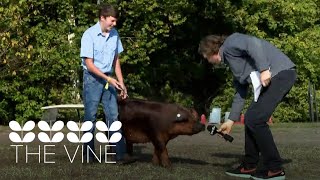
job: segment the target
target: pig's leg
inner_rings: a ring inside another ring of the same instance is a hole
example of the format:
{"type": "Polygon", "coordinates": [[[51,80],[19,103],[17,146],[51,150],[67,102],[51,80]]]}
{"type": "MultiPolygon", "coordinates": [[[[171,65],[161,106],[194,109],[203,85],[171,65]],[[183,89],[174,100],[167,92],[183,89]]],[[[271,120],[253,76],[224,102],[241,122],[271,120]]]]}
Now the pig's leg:
{"type": "Polygon", "coordinates": [[[157,150],[155,149],[157,148],[154,148],[154,152],[152,160],[152,163],[155,165],[160,165],[160,161],[157,150]]]}
{"type": "Polygon", "coordinates": [[[167,142],[162,141],[164,140],[159,140],[158,138],[152,141],[152,142],[154,146],[154,152],[152,162],[157,165],[161,163],[162,166],[166,167],[170,167],[171,165],[171,163],[169,159],[167,150],[166,146],[167,142]]]}
{"type": "Polygon", "coordinates": [[[160,158],[162,166],[167,167],[171,167],[171,163],[169,159],[167,149],[165,145],[160,152],[160,158]]]}
{"type": "Polygon", "coordinates": [[[127,141],[126,144],[127,152],[129,155],[133,155],[133,144],[127,141]]]}

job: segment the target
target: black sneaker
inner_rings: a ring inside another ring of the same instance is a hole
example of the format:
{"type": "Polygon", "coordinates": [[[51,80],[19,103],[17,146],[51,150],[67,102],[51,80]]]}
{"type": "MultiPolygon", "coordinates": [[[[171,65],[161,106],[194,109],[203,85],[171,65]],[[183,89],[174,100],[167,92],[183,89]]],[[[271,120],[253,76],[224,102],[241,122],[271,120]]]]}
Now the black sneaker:
{"type": "Polygon", "coordinates": [[[258,180],[262,180],[266,179],[273,180],[284,180],[285,178],[285,171],[283,169],[279,170],[271,171],[271,170],[258,173],[255,174],[251,176],[251,179],[258,180]]]}
{"type": "Polygon", "coordinates": [[[234,169],[227,170],[225,173],[230,176],[245,178],[250,178],[252,174],[253,175],[256,171],[256,167],[251,167],[253,168],[247,167],[242,163],[241,165],[234,169]]]}

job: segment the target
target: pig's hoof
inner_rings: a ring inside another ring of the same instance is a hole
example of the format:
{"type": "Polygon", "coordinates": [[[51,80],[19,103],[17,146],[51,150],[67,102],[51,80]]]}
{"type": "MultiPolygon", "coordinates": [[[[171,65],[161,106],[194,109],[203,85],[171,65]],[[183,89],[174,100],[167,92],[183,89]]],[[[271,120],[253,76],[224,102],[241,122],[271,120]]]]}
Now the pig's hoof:
{"type": "Polygon", "coordinates": [[[161,161],[161,165],[166,168],[170,168],[171,167],[171,163],[169,159],[162,159],[161,161]]]}
{"type": "Polygon", "coordinates": [[[158,158],[157,157],[153,157],[152,160],[153,165],[160,165],[160,162],[158,158]]]}
{"type": "Polygon", "coordinates": [[[170,161],[163,161],[162,164],[163,167],[167,168],[171,168],[171,164],[170,161]]]}

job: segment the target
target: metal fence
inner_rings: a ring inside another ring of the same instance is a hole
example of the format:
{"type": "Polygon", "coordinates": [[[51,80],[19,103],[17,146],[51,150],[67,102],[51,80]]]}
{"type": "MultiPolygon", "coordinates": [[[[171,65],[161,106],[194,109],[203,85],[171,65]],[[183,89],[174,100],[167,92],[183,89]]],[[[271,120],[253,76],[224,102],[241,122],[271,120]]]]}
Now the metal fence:
{"type": "Polygon", "coordinates": [[[309,115],[311,123],[312,122],[318,122],[319,118],[318,114],[319,110],[318,112],[318,106],[316,94],[315,85],[309,81],[308,92],[309,111],[309,115]]]}

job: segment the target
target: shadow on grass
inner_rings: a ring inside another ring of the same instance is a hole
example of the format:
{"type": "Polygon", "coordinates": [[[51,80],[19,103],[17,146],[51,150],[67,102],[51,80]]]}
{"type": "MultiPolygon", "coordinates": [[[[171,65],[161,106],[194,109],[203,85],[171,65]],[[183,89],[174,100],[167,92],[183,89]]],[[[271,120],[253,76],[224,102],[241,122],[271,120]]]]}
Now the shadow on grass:
{"type": "MultiPolygon", "coordinates": [[[[240,154],[221,153],[212,153],[211,156],[222,158],[233,159],[237,159],[236,161],[229,163],[226,164],[216,163],[211,164],[215,166],[230,167],[236,165],[234,164],[239,164],[243,161],[244,155],[240,154]]],[[[282,163],[284,164],[288,164],[292,162],[292,159],[282,159],[282,163]]],[[[260,158],[259,162],[262,162],[262,156],[261,159],[260,158]]]]}
{"type": "Polygon", "coordinates": [[[282,159],[283,163],[283,164],[287,164],[292,163],[292,159],[282,159]]]}
{"type": "Polygon", "coordinates": [[[240,159],[244,156],[240,154],[236,154],[224,153],[212,153],[211,156],[222,158],[233,158],[240,159]]]}
{"type": "MultiPolygon", "coordinates": [[[[204,161],[187,158],[175,157],[170,157],[170,155],[169,154],[169,158],[172,164],[173,163],[178,163],[185,164],[202,165],[206,165],[210,163],[204,161]]],[[[152,154],[142,153],[134,153],[135,157],[136,155],[138,159],[138,162],[152,163],[152,154]]]]}
{"type": "MultiPolygon", "coordinates": [[[[147,148],[146,146],[142,145],[137,145],[139,146],[134,146],[134,157],[135,155],[138,159],[138,162],[152,163],[152,158],[153,154],[145,153],[143,153],[143,149],[147,148]]],[[[177,157],[172,157],[169,153],[169,158],[172,164],[173,163],[191,164],[194,165],[206,165],[210,163],[204,161],[187,158],[177,157]]]]}

